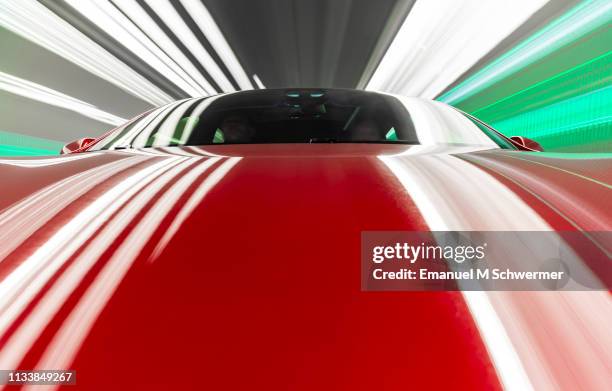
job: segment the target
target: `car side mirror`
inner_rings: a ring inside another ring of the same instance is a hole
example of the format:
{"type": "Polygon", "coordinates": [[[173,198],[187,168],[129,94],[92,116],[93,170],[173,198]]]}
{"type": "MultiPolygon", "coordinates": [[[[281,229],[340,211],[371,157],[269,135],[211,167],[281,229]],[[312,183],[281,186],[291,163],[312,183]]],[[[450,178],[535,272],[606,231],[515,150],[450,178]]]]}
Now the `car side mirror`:
{"type": "Polygon", "coordinates": [[[542,146],[537,142],[531,139],[521,136],[513,136],[509,138],[516,144],[524,150],[530,151],[534,151],[543,152],[544,150],[542,146]]]}
{"type": "Polygon", "coordinates": [[[96,139],[94,138],[81,138],[64,145],[60,152],[62,154],[68,154],[76,152],[92,144],[96,139]]]}

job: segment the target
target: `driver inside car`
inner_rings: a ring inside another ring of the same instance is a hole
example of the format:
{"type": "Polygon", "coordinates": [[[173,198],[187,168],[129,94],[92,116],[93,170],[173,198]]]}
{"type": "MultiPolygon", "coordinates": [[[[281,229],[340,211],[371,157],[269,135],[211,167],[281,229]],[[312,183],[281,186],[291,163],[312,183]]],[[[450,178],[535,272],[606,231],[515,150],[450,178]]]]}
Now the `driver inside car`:
{"type": "MultiPolygon", "coordinates": [[[[244,116],[233,114],[223,119],[223,120],[219,128],[220,132],[221,130],[223,143],[248,143],[252,141],[255,131],[248,121],[246,117],[244,116]]],[[[216,134],[214,138],[218,138],[216,134]]]]}
{"type": "Polygon", "coordinates": [[[378,124],[371,119],[366,117],[354,125],[351,130],[350,139],[353,141],[364,141],[377,142],[381,140],[381,136],[378,124]]]}

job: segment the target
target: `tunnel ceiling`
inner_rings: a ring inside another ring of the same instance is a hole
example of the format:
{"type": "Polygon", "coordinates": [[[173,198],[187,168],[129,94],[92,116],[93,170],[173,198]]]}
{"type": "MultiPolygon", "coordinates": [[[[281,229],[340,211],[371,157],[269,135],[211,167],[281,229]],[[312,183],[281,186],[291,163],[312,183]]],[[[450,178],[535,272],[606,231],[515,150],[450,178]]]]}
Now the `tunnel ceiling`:
{"type": "Polygon", "coordinates": [[[213,15],[223,26],[224,34],[239,56],[245,68],[258,75],[267,87],[303,86],[355,88],[375,46],[399,0],[307,0],[262,0],[258,1],[244,0],[235,1],[219,0],[204,0],[205,4],[213,15]]]}
{"type": "MultiPolygon", "coordinates": [[[[202,0],[205,6],[213,17],[248,76],[257,75],[267,88],[294,86],[315,87],[335,87],[354,88],[358,83],[384,31],[389,28],[389,21],[404,16],[413,0],[257,0],[202,0]]],[[[152,82],[170,96],[176,99],[192,95],[171,81],[151,64],[135,56],[126,43],[91,21],[99,19],[86,14],[75,3],[41,0],[42,4],[75,27],[85,35],[152,82]]],[[[216,82],[216,78],[204,69],[192,50],[172,26],[176,25],[168,16],[168,9],[156,8],[154,1],[135,1],[181,51],[217,91],[227,90],[216,82]]],[[[189,10],[179,1],[170,1],[172,8],[212,57],[237,90],[244,86],[238,85],[199,27],[206,22],[189,10]]],[[[112,2],[131,22],[141,22],[128,13],[121,2],[112,2]]]]}

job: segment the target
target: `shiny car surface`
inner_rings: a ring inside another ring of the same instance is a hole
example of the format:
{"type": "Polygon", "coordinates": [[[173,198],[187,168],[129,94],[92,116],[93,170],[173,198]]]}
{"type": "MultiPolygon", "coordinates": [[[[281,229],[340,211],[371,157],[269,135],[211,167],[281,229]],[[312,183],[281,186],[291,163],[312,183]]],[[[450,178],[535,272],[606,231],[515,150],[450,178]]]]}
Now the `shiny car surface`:
{"type": "Polygon", "coordinates": [[[455,389],[496,389],[507,387],[598,389],[609,385],[612,313],[609,292],[363,292],[360,288],[360,233],[365,230],[443,230],[611,231],[612,160],[607,155],[569,155],[532,151],[468,116],[438,102],[368,93],[303,89],[247,92],[182,101],[151,111],[58,157],[0,160],[3,191],[0,204],[0,369],[76,369],[78,386],[90,389],[140,388],[179,389],[455,389]],[[329,113],[335,117],[311,134],[308,126],[329,113]],[[367,97],[386,107],[372,110],[367,97]]]}

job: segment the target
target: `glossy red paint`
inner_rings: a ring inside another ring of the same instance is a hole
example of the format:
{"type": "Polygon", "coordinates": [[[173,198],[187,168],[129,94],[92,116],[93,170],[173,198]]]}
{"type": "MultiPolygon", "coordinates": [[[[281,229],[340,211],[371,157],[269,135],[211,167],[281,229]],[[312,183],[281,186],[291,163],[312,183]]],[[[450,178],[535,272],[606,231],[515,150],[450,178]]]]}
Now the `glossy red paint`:
{"type": "Polygon", "coordinates": [[[529,151],[540,152],[545,151],[540,144],[534,140],[528,138],[523,136],[512,136],[510,138],[519,149],[529,151]]]}
{"type": "MultiPolygon", "coordinates": [[[[68,225],[81,218],[84,227],[94,227],[93,216],[83,217],[83,213],[134,176],[161,165],[169,164],[125,188],[142,185],[79,242],[77,230],[57,246],[70,251],[47,262],[61,262],[0,336],[0,363],[15,362],[15,368],[26,369],[57,362],[77,371],[77,386],[87,389],[141,388],[164,389],[322,389],[457,389],[500,389],[500,380],[477,328],[460,292],[360,292],[360,233],[364,230],[425,230],[430,229],[408,192],[377,156],[409,153],[414,147],[391,145],[318,145],[216,146],[84,153],[53,159],[23,160],[5,159],[0,162],[0,174],[7,190],[0,199],[0,240],[17,246],[0,258],[0,279],[5,280],[68,225]],[[158,225],[139,225],[168,194],[176,194],[176,202],[166,204],[158,225]],[[223,174],[200,199],[195,196],[217,172],[223,174]],[[207,162],[213,165],[191,181],[184,179],[207,162]],[[74,288],[60,295],[69,286],[62,278],[71,273],[76,277],[74,288]],[[18,339],[26,325],[35,337],[27,341],[18,339]],[[167,232],[173,232],[166,246],[155,252],[167,232]],[[76,345],[58,343],[65,332],[76,345]],[[30,225],[11,231],[11,224],[31,221],[30,225]],[[34,317],[55,305],[57,309],[34,321],[34,317]],[[232,157],[238,158],[229,169],[222,168],[232,157]],[[193,207],[180,217],[191,199],[193,207]],[[180,222],[176,231],[169,231],[176,220],[180,222]],[[107,243],[95,251],[96,243],[107,243]],[[26,163],[38,161],[36,168],[26,163]],[[183,179],[185,186],[175,187],[183,179]]],[[[458,158],[499,180],[554,229],[612,229],[612,214],[601,204],[610,193],[612,159],[597,159],[572,161],[533,154],[495,150],[458,154],[458,158]],[[588,205],[588,211],[576,210],[574,201],[588,205]]],[[[450,156],[457,152],[449,150],[438,154],[450,156]]],[[[487,207],[465,204],[466,209],[487,207]]]]}
{"type": "Polygon", "coordinates": [[[76,152],[84,150],[91,146],[96,140],[95,138],[82,138],[71,142],[67,144],[61,149],[60,154],[67,154],[76,152]]]}

